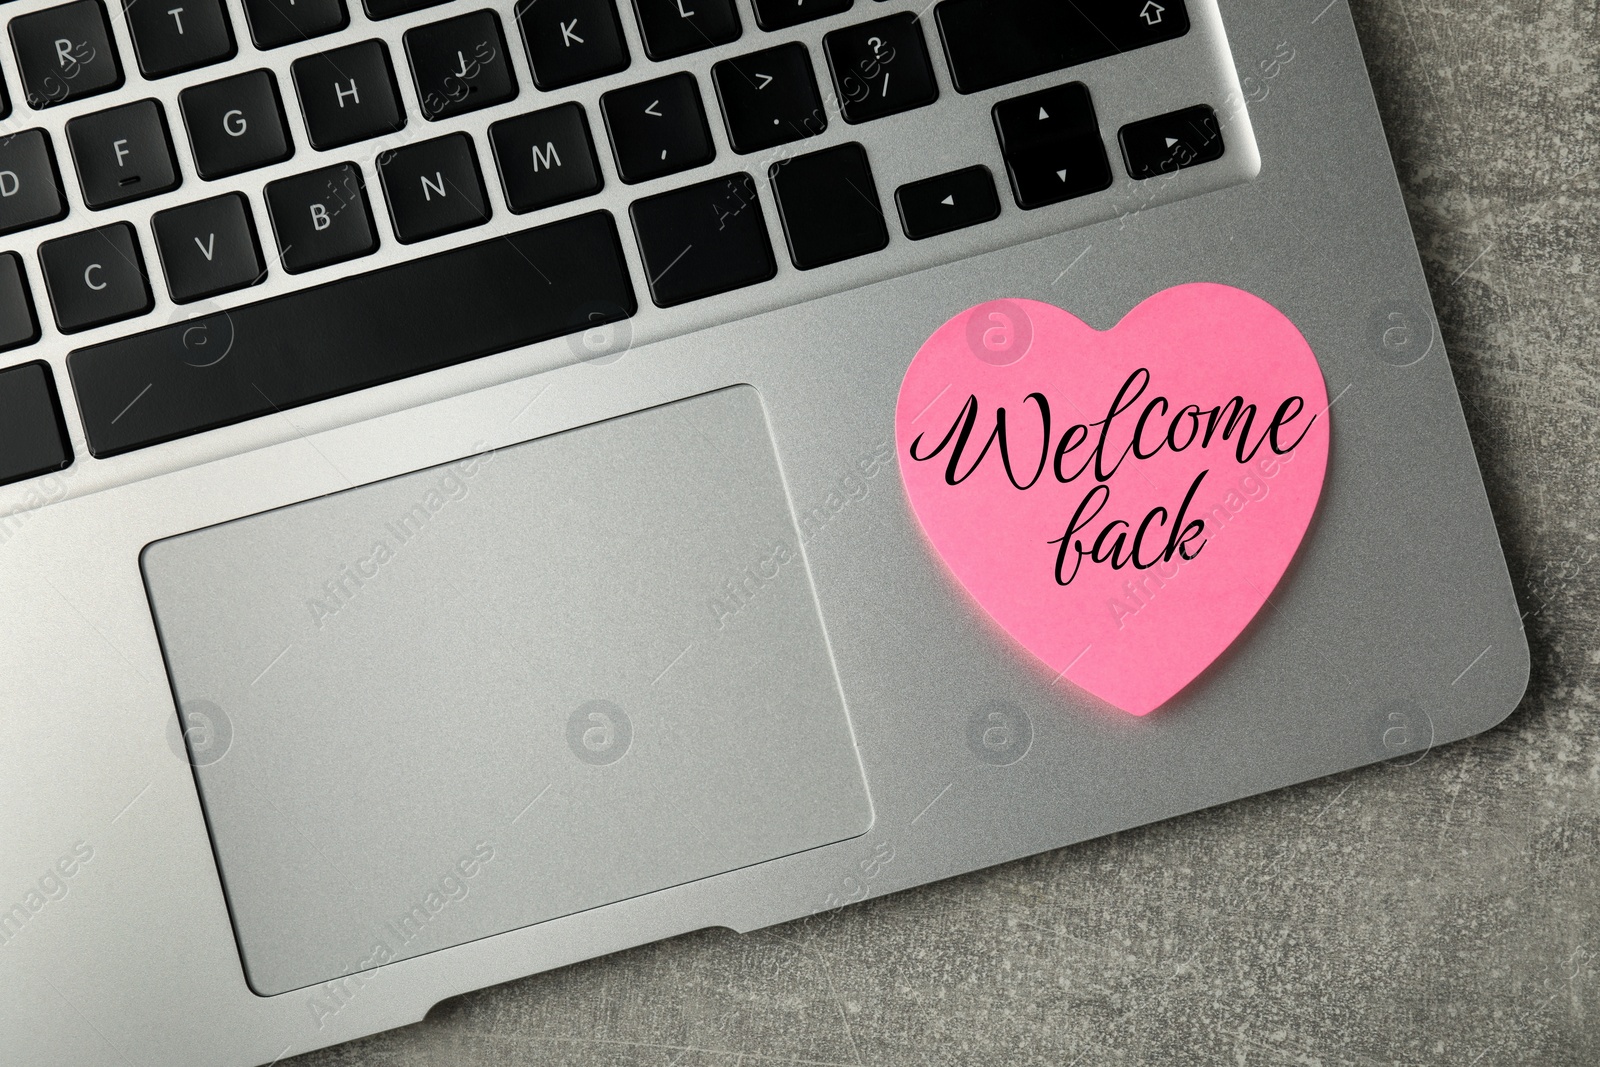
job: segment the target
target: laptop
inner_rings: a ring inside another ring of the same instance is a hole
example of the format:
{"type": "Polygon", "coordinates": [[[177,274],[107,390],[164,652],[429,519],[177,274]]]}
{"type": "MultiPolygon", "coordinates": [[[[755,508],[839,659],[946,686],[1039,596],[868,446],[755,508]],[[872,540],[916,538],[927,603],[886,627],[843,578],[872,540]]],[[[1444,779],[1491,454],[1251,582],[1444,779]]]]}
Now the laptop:
{"type": "Polygon", "coordinates": [[[6,5],[0,157],[0,671],[5,745],[0,757],[0,1059],[7,1063],[258,1065],[413,1022],[460,993],[691,931],[759,928],[1473,735],[1509,715],[1527,683],[1528,646],[1346,6],[1241,0],[127,0],[20,0],[6,5]]]}

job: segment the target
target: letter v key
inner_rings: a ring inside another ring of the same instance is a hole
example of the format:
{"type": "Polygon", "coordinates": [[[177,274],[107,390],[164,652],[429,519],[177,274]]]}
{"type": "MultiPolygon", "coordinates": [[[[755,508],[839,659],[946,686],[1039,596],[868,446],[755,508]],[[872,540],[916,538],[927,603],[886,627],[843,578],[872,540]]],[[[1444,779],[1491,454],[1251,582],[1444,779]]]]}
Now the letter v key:
{"type": "Polygon", "coordinates": [[[201,239],[197,236],[192,238],[208,262],[213,261],[214,253],[215,239],[216,235],[214,231],[209,234],[206,242],[202,243],[201,239]]]}

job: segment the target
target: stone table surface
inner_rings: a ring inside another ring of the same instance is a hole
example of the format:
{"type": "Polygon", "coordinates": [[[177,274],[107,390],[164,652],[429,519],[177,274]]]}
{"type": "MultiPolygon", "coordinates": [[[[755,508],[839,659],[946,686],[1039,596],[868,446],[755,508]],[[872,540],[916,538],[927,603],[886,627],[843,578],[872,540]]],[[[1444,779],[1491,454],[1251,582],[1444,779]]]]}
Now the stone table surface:
{"type": "Polygon", "coordinates": [[[1600,14],[1591,0],[1353,0],[1353,11],[1527,626],[1534,666],[1524,703],[1500,728],[1421,757],[1378,765],[848,908],[823,920],[746,935],[706,931],[441,1003],[424,1023],[285,1062],[295,1066],[668,1065],[1225,1064],[1600,1065],[1600,707],[1600,325],[1600,14]]]}

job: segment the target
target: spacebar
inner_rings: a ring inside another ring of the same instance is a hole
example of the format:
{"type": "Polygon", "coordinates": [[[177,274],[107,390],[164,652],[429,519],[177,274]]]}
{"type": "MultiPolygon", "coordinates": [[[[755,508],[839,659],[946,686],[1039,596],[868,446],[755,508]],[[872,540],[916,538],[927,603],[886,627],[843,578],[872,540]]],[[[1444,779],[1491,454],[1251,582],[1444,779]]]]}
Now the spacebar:
{"type": "Polygon", "coordinates": [[[91,454],[107,457],[632,316],[638,307],[610,213],[598,211],[387,268],[74,351],[67,359],[91,454]]]}

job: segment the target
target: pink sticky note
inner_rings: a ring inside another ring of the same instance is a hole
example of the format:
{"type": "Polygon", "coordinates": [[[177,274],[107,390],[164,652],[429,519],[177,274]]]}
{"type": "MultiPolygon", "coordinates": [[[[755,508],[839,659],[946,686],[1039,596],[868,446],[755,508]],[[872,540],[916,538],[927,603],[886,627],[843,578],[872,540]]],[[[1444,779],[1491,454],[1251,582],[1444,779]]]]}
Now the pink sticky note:
{"type": "Polygon", "coordinates": [[[1054,672],[1126,712],[1143,716],[1172,698],[1220,655],[1260,610],[1288,567],[1315,511],[1324,478],[1330,437],[1327,392],[1316,358],[1297,328],[1279,310],[1252,294],[1218,283],[1176,285],[1143,301],[1110,331],[1097,331],[1064,310],[1030,300],[996,300],[949,319],[918,351],[903,380],[896,410],[896,452],[911,505],[934,550],[987,614],[1054,672]]]}

